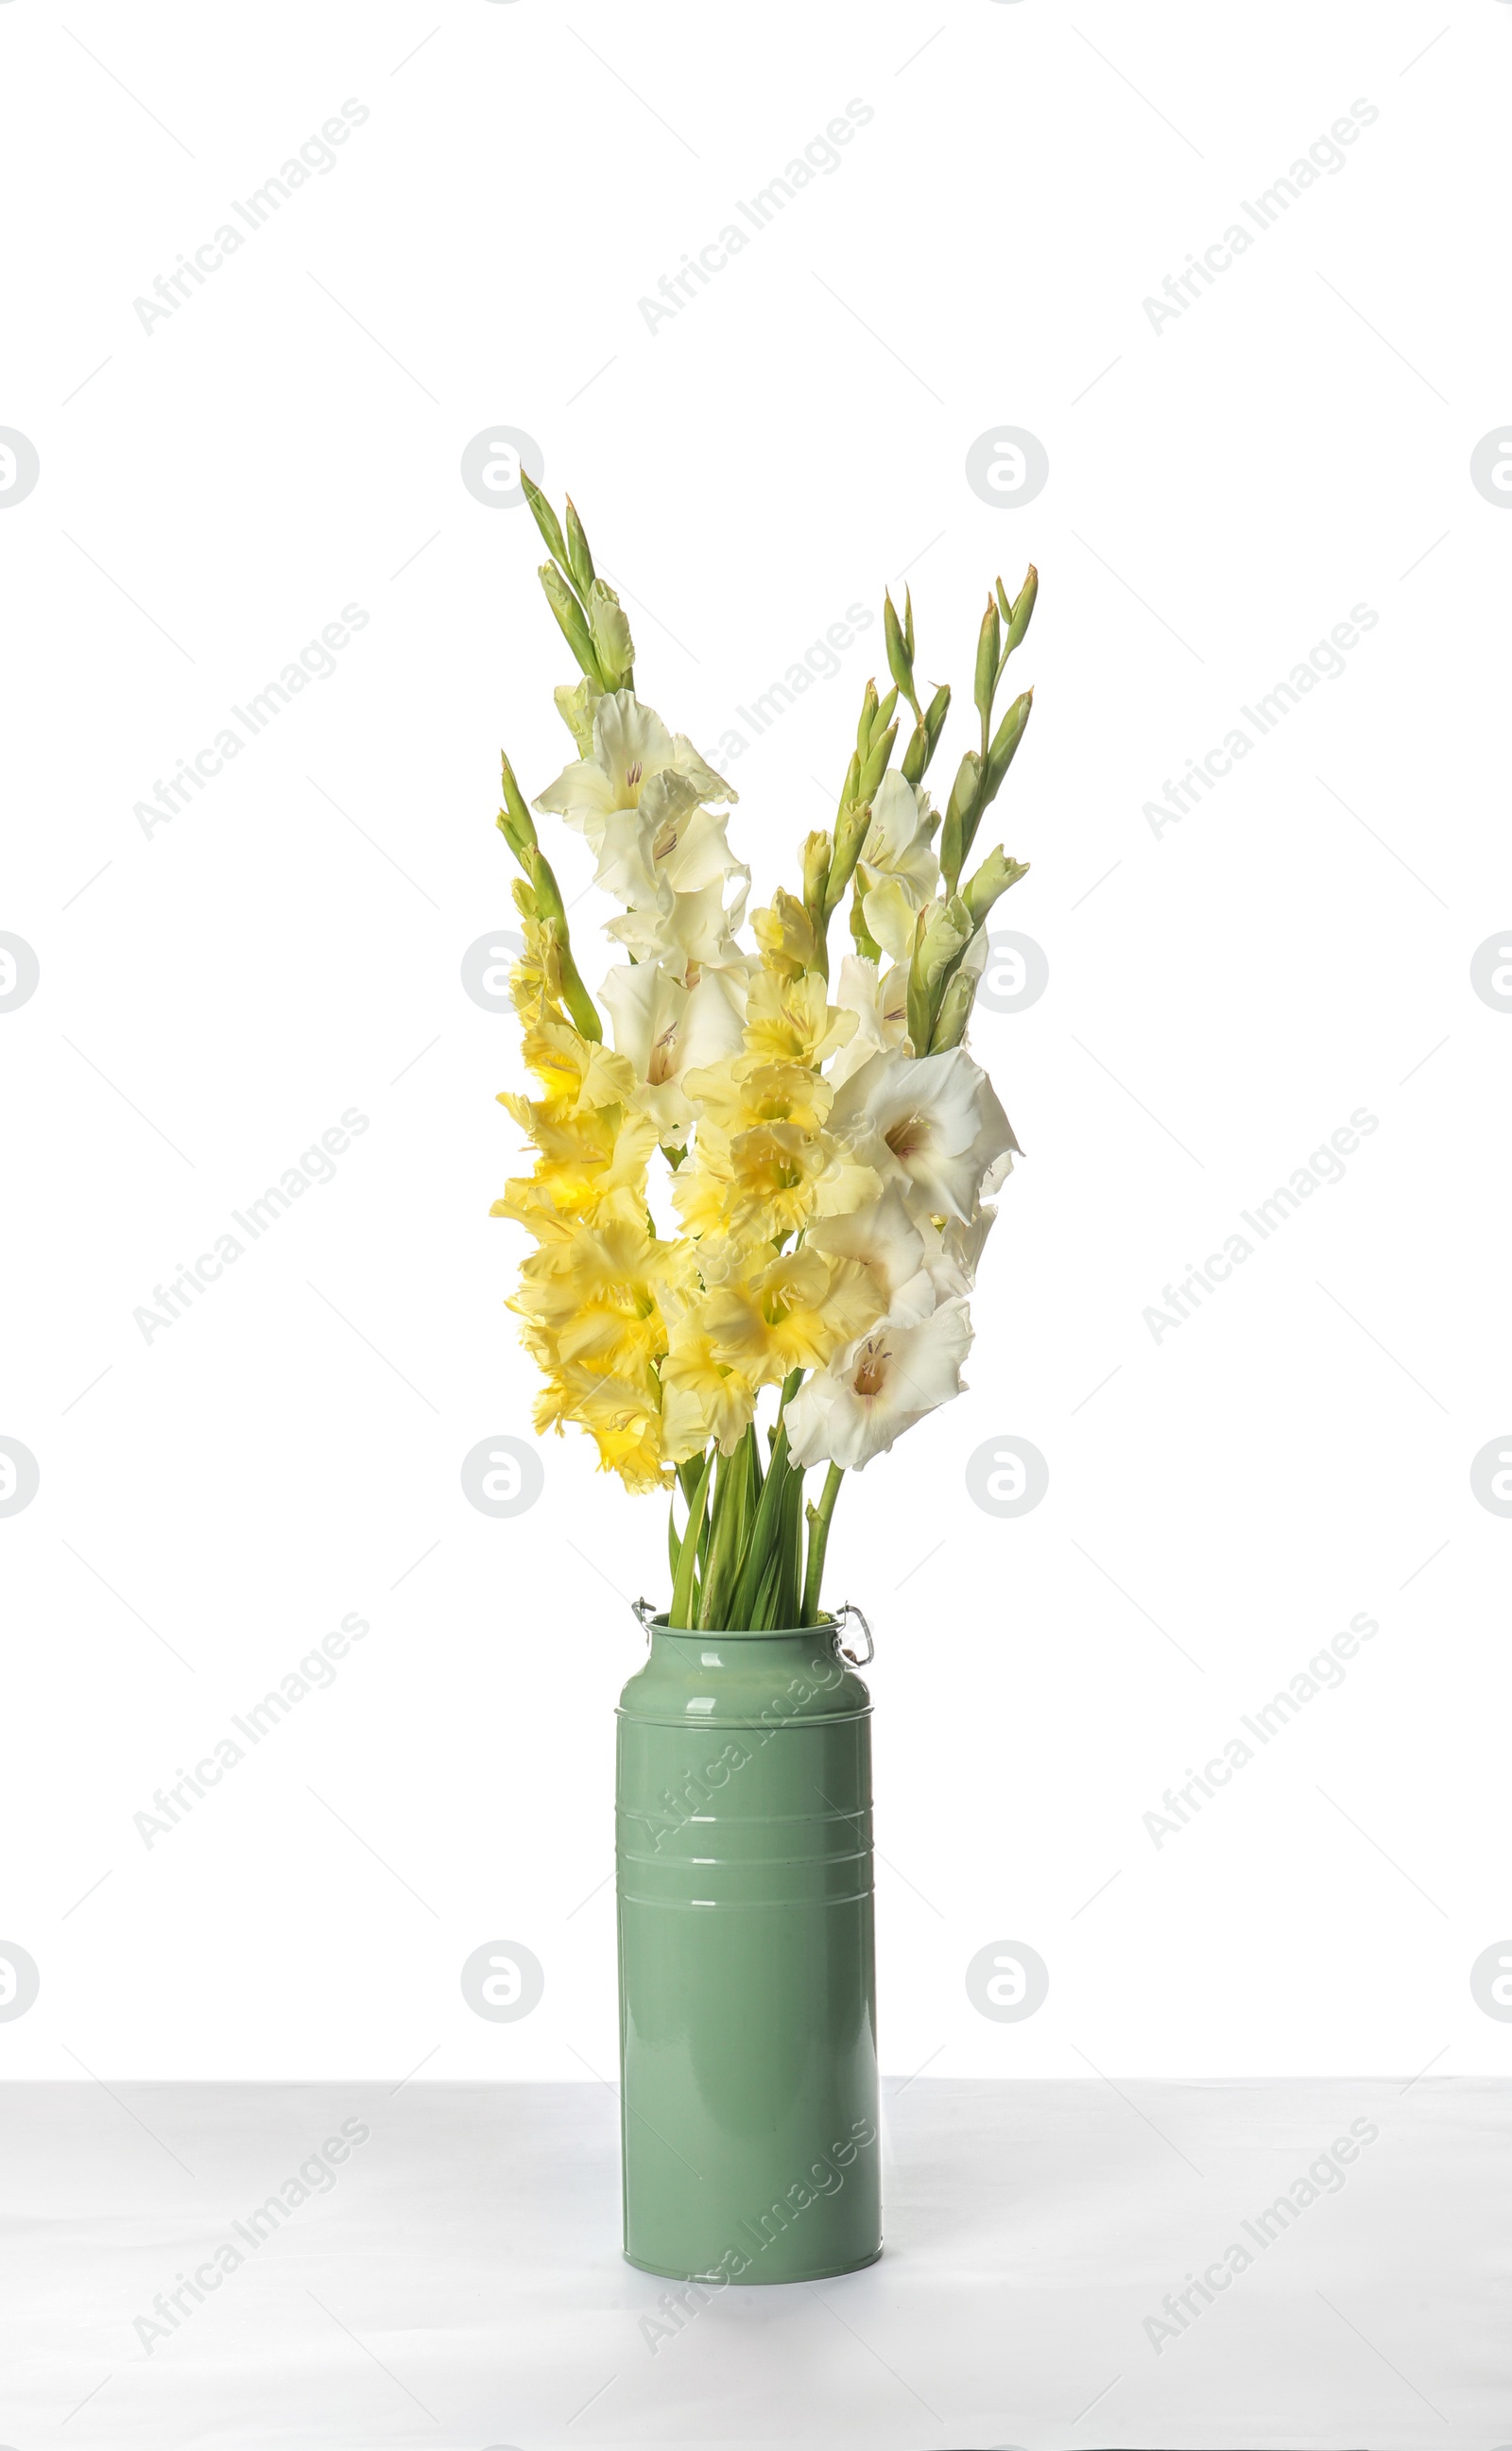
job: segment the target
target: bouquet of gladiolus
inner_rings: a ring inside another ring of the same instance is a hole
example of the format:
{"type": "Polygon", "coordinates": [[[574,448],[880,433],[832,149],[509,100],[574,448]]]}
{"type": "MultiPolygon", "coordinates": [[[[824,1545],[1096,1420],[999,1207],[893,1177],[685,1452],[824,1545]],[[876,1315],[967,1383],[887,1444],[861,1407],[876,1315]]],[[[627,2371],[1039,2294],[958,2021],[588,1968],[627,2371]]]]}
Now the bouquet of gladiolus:
{"type": "Polygon", "coordinates": [[[580,1424],[630,1489],[671,1491],[672,1626],[778,1628],[818,1623],[825,1546],[841,1482],[956,1393],[973,1335],[966,1302],[1018,1142],[990,1082],[963,1046],[997,898],[1027,872],[998,847],[962,875],[1028,721],[1032,692],[1018,696],[995,727],[994,703],[1007,663],[1029,627],[1037,583],[1033,566],[1012,600],[998,579],[979,628],[974,692],[980,741],[961,757],[941,824],[923,788],[951,701],[947,686],[920,702],[911,603],[883,606],[891,690],[868,682],[833,826],[805,837],[797,886],[752,914],[753,952],[738,943],[751,876],[726,839],[732,788],[635,696],[630,628],[615,593],[599,577],[571,500],[563,527],[536,487],[521,480],[552,558],[539,576],[583,676],[553,694],[578,754],[535,802],[586,837],[599,884],[621,908],[606,930],[626,954],[591,999],[575,964],[562,896],[507,756],[499,827],[524,875],[514,887],[525,945],[511,980],[537,1096],[501,1095],[536,1152],[533,1172],[511,1181],[494,1209],[534,1238],[512,1304],[545,1382],[536,1428],[580,1424]],[[851,950],[833,967],[828,931],[847,894],[851,950]],[[828,1465],[820,1500],[804,1504],[805,1472],[828,1465]],[[757,1436],[764,1389],[775,1389],[775,1421],[757,1436]],[[914,719],[896,767],[900,698],[914,719]]]}

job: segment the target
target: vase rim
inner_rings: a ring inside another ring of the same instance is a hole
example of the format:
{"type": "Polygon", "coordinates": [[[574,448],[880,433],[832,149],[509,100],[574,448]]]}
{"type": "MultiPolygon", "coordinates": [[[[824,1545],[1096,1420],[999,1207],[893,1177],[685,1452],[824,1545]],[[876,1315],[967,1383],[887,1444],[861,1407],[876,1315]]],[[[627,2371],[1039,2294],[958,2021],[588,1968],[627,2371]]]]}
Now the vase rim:
{"type": "Polygon", "coordinates": [[[647,1619],[648,1631],[652,1635],[671,1636],[682,1639],[747,1641],[760,1640],[829,1638],[838,1631],[841,1620],[825,1613],[814,1625],[784,1628],[710,1628],[671,1626],[663,1612],[647,1619]]]}

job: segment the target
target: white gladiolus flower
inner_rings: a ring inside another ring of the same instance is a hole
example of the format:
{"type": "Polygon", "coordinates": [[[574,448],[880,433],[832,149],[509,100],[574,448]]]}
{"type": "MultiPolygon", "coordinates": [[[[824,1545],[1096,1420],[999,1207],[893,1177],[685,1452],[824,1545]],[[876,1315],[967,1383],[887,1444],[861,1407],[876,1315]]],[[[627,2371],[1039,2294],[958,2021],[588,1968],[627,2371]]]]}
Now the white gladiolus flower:
{"type": "Polygon", "coordinates": [[[969,1295],[974,1286],[983,1247],[998,1216],[997,1208],[983,1205],[969,1225],[949,1219],[942,1228],[926,1220],[920,1228],[924,1247],[924,1267],[938,1301],[969,1295]]]}
{"type": "Polygon", "coordinates": [[[918,1322],[884,1320],[838,1354],[826,1368],[803,1383],[785,1410],[791,1461],[804,1466],[826,1461],[856,1471],[888,1449],[904,1430],[961,1391],[960,1368],[973,1338],[965,1303],[952,1300],[918,1322]]]}
{"type": "MultiPolygon", "coordinates": [[[[584,834],[596,858],[595,881],[624,906],[606,931],[644,963],[658,963],[690,985],[705,969],[744,979],[749,964],[733,938],[744,917],[750,871],[731,855],[726,833],[727,816],[706,802],[733,802],[738,794],[705,762],[686,736],[669,735],[658,716],[626,690],[594,698],[591,711],[592,755],[569,766],[534,804],[538,810],[559,813],[584,834]],[[734,900],[726,901],[730,880],[739,882],[734,900]]],[[[568,718],[580,737],[589,711],[569,693],[568,718]]]]}
{"type": "Polygon", "coordinates": [[[836,1088],[851,1078],[876,1053],[901,1045],[906,1036],[907,964],[896,965],[882,978],[877,965],[863,956],[847,955],[842,961],[834,1000],[840,1009],[856,1013],[858,1026],[854,1034],[835,1057],[827,1076],[836,1088]]]}
{"type": "Polygon", "coordinates": [[[889,1182],[876,1200],[846,1213],[814,1216],[805,1229],[804,1245],[861,1264],[871,1273],[885,1316],[901,1322],[921,1319],[936,1307],[936,1287],[926,1265],[926,1239],[910,1220],[899,1186],[889,1182]]]}
{"type": "Polygon", "coordinates": [[[928,801],[896,770],[888,770],[874,798],[871,820],[855,871],[866,929],[895,962],[906,962],[911,955],[915,917],[920,908],[934,895],[939,874],[938,861],[929,845],[928,801]]]}
{"type": "Polygon", "coordinates": [[[695,984],[702,973],[714,971],[744,986],[753,967],[752,958],[741,950],[734,933],[743,921],[750,876],[749,868],[732,863],[726,873],[695,892],[676,892],[664,885],[654,899],[630,909],[607,924],[606,932],[634,954],[637,966],[651,962],[662,966],[686,984],[695,984]],[[726,903],[726,888],[731,878],[739,881],[733,901],[726,903]]]}
{"type": "Polygon", "coordinates": [[[616,814],[645,809],[656,822],[704,802],[733,803],[738,796],[727,783],[708,767],[685,735],[671,735],[652,710],[643,704],[628,690],[598,696],[592,707],[592,755],[569,766],[534,803],[536,810],[558,813],[583,833],[597,853],[604,824],[616,814]]]}
{"type": "Polygon", "coordinates": [[[655,962],[614,968],[604,982],[599,994],[611,1015],[616,1051],[630,1060],[639,1085],[639,1104],[656,1122],[660,1140],[672,1147],[685,1145],[695,1109],[681,1087],[687,1071],[740,1052],[743,1044],[742,997],[737,982],[713,973],[703,976],[691,991],[655,962]]]}
{"type": "Polygon", "coordinates": [[[635,812],[617,812],[596,825],[596,883],[628,909],[658,904],[664,887],[677,893],[698,892],[743,870],[730,852],[726,833],[727,815],[695,804],[673,813],[662,809],[649,792],[635,812]]]}
{"type": "Polygon", "coordinates": [[[938,861],[930,848],[929,802],[897,769],[890,769],[884,775],[873,801],[871,821],[860,853],[858,872],[868,885],[883,874],[896,876],[910,888],[917,907],[933,895],[939,876],[938,861]]]}
{"type": "Polygon", "coordinates": [[[985,1073],[960,1047],[917,1059],[892,1049],[874,1056],[838,1092],[829,1119],[830,1132],[884,1179],[899,1182],[910,1215],[917,1220],[938,1216],[968,1226],[975,1220],[982,1193],[1000,1185],[1018,1147],[1010,1123],[985,1073]]]}

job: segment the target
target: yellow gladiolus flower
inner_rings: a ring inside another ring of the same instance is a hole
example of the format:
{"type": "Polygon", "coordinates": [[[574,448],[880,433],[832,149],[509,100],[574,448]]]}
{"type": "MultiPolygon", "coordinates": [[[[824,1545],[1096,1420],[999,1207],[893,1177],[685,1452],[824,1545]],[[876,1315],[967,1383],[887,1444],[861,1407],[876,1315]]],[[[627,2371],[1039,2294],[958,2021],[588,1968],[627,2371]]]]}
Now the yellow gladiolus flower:
{"type": "Polygon", "coordinates": [[[816,1132],[827,1118],[834,1092],[819,1073],[794,1062],[764,1062],[747,1054],[686,1075],[687,1093],[699,1104],[701,1129],[712,1125],[729,1136],[771,1124],[790,1124],[806,1132],[816,1132]]]}
{"type": "Polygon", "coordinates": [[[753,912],[751,922],[766,970],[792,980],[823,967],[813,922],[804,903],[785,890],[779,889],[770,907],[753,912]]]}
{"type": "Polygon", "coordinates": [[[825,980],[816,973],[789,979],[773,971],[763,971],[750,981],[746,1010],[745,1045],[747,1052],[766,1063],[789,1063],[816,1069],[849,1041],[859,1025],[856,1012],[827,1004],[825,980]]]}
{"type": "Polygon", "coordinates": [[[650,1382],[625,1381],[572,1363],[549,1377],[534,1409],[534,1424],[538,1432],[554,1429],[560,1434],[569,1420],[587,1429],[598,1447],[601,1469],[616,1471],[632,1492],[669,1486],[672,1476],[662,1455],[659,1414],[650,1382]]]}
{"type": "Polygon", "coordinates": [[[510,969],[510,990],[516,1012],[529,1032],[549,1024],[565,1025],[566,1016],[562,1002],[560,966],[554,926],[521,912],[525,951],[510,969]]]}
{"type": "MultiPolygon", "coordinates": [[[[544,1100],[533,1103],[533,1109],[557,1115],[576,1113],[580,1108],[630,1103],[635,1089],[635,1075],[628,1060],[602,1044],[586,1039],[570,1023],[549,1021],[526,1031],[522,1048],[525,1062],[546,1091],[544,1100]]],[[[498,1098],[519,1118],[523,1102],[506,1091],[498,1098]]]]}
{"type": "Polygon", "coordinates": [[[860,1334],[881,1315],[881,1300],[870,1271],[856,1263],[804,1246],[776,1256],[739,1281],[727,1283],[708,1294],[703,1313],[713,1353],[748,1376],[754,1385],[781,1382],[794,1367],[821,1368],[835,1351],[860,1334]]]}
{"type": "Polygon", "coordinates": [[[776,1123],[730,1135],[708,1123],[699,1127],[700,1163],[688,1177],[680,1172],[673,1185],[673,1199],[689,1235],[727,1235],[742,1243],[773,1242],[800,1229],[814,1204],[816,1187],[829,1161],[829,1149],[823,1138],[792,1124],[776,1123]]]}
{"type": "Polygon", "coordinates": [[[713,1438],[727,1455],[734,1450],[755,1412],[756,1386],[747,1375],[716,1356],[712,1340],[695,1307],[673,1326],[669,1350],[660,1365],[662,1444],[668,1459],[675,1464],[703,1450],[713,1438]]]}
{"type": "Polygon", "coordinates": [[[584,1227],[541,1248],[523,1263],[520,1291],[508,1305],[528,1321],[550,1352],[550,1367],[575,1363],[631,1381],[666,1350],[668,1339],[658,1298],[680,1259],[675,1245],[659,1241],[630,1223],[613,1221],[599,1228],[584,1227]]]}

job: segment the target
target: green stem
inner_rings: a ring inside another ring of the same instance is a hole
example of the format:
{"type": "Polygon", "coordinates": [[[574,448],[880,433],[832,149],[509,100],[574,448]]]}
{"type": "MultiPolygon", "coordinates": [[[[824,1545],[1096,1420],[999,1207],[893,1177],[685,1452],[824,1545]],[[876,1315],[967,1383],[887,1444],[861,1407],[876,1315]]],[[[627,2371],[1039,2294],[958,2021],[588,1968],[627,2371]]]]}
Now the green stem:
{"type": "Polygon", "coordinates": [[[792,1466],[785,1485],[777,1543],[778,1572],[774,1592],[771,1623],[776,1627],[792,1627],[800,1621],[800,1586],[802,1560],[804,1473],[802,1467],[792,1466]]]}
{"type": "Polygon", "coordinates": [[[818,1624],[821,1589],[831,1520],[843,1475],[843,1468],[831,1461],[819,1505],[808,1509],[810,1535],[803,1598],[803,1622],[805,1627],[818,1624]]]}
{"type": "Polygon", "coordinates": [[[669,1555],[671,1577],[674,1586],[680,1564],[681,1542],[676,1530],[670,1500],[668,1523],[669,1555]]]}
{"type": "Polygon", "coordinates": [[[750,1628],[758,1621],[753,1615],[766,1573],[774,1561],[774,1539],[787,1478],[787,1436],[785,1423],[780,1421],[756,1512],[746,1559],[730,1612],[730,1624],[737,1628],[750,1628]]]}
{"type": "Polygon", "coordinates": [[[690,1627],[694,1574],[698,1559],[699,1540],[716,1450],[712,1446],[704,1460],[683,1540],[669,1615],[669,1625],[684,1628],[690,1627]]]}
{"type": "Polygon", "coordinates": [[[744,1449],[738,1446],[731,1456],[719,1455],[708,1522],[709,1539],[702,1574],[702,1602],[699,1612],[699,1624],[706,1629],[722,1625],[729,1590],[739,1562],[746,1468],[744,1449]]]}

